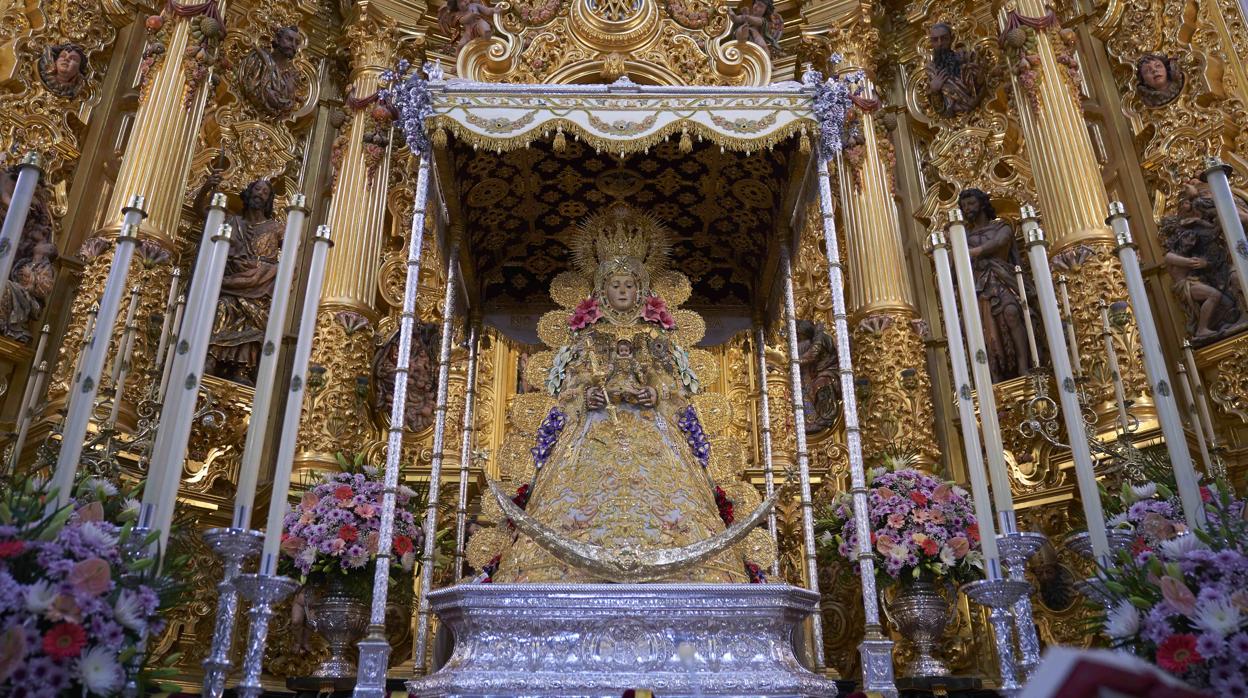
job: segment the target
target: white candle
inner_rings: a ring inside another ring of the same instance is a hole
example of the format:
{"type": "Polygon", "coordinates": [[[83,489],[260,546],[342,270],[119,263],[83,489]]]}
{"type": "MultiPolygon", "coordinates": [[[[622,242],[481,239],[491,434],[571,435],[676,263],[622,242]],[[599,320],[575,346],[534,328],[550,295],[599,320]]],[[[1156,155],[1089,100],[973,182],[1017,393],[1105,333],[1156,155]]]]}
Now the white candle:
{"type": "Polygon", "coordinates": [[[968,372],[962,332],[959,321],[947,241],[943,232],[933,232],[930,237],[940,300],[961,424],[963,443],[972,490],[974,508],[980,529],[980,540],[985,561],[985,570],[989,579],[1001,579],[999,558],[988,483],[972,394],[971,381],[968,372]]]}
{"type": "Polygon", "coordinates": [[[1108,561],[1110,553],[1104,515],[1089,445],[1082,418],[1082,410],[1077,394],[1077,388],[1062,328],[1062,322],[1048,261],[1045,237],[1036,220],[1034,208],[1025,205],[1023,225],[1033,277],[1036,287],[1039,308],[1045,329],[1060,403],[1074,463],[1079,493],[1088,528],[1089,538],[1094,557],[1099,561],[1108,561]]]}
{"type": "Polygon", "coordinates": [[[1023,270],[1021,266],[1015,265],[1014,269],[1022,314],[1025,326],[1032,370],[1039,366],[1039,353],[1029,305],[1023,270]]]}
{"type": "Polygon", "coordinates": [[[1115,403],[1120,427],[1124,434],[1128,431],[1130,424],[1125,403],[1125,392],[1122,381],[1120,366],[1113,340],[1112,329],[1109,320],[1108,305],[1103,299],[1099,305],[1102,328],[1102,334],[1115,397],[1115,403]]]}
{"type": "Polygon", "coordinates": [[[278,266],[255,385],[254,398],[245,445],[241,460],[239,479],[236,492],[233,527],[249,529],[265,439],[271,410],[278,365],[278,353],[288,308],[294,269],[297,263],[300,241],[307,212],[305,195],[295,194],[288,208],[284,239],[278,266]]]}
{"type": "Polygon", "coordinates": [[[43,355],[46,349],[47,341],[50,331],[50,326],[46,323],[42,328],[35,353],[31,363],[32,371],[28,377],[17,416],[17,433],[14,443],[9,465],[8,473],[16,472],[16,467],[19,462],[31,419],[31,404],[41,389],[42,367],[46,368],[46,364],[43,360],[43,355]]]}
{"type": "Polygon", "coordinates": [[[99,303],[96,302],[88,309],[78,355],[72,380],[75,383],[80,380],[82,367],[86,354],[86,348],[90,345],[93,340],[96,319],[99,312],[99,303]]]}
{"type": "MultiPolygon", "coordinates": [[[[171,344],[166,347],[163,360],[160,365],[161,379],[158,387],[157,398],[158,404],[163,404],[167,388],[170,373],[175,356],[175,346],[171,344]]],[[[173,319],[170,325],[170,338],[176,338],[181,330],[183,316],[187,297],[180,293],[174,306],[173,319]]]]}
{"type": "Polygon", "coordinates": [[[105,426],[110,429],[114,427],[118,418],[121,404],[124,396],[124,388],[130,364],[136,327],[134,321],[140,298],[140,289],[137,285],[131,288],[131,300],[127,311],[124,329],[115,356],[111,379],[113,392],[109,416],[105,426]]]}
{"type": "Polygon", "coordinates": [[[80,375],[71,388],[61,447],[50,486],[57,491],[56,497],[49,501],[47,509],[49,513],[66,505],[69,501],[104,369],[110,340],[119,312],[137,240],[138,226],[145,216],[143,196],[135,195],[124,210],[123,224],[120,230],[112,263],[100,303],[94,332],[90,341],[83,349],[84,355],[80,375]]]}
{"type": "Polygon", "coordinates": [[[8,280],[16,257],[16,253],[41,173],[40,157],[33,151],[26,154],[19,165],[18,176],[0,232],[0,282],[8,280]]]}
{"type": "Polygon", "coordinates": [[[1228,180],[1231,168],[1216,157],[1205,157],[1206,170],[1201,178],[1208,183],[1227,246],[1241,289],[1248,294],[1248,243],[1237,205],[1228,180]]]}
{"type": "Polygon", "coordinates": [[[1205,512],[1200,490],[1199,480],[1192,462],[1178,408],[1170,384],[1161,342],[1151,310],[1137,254],[1129,228],[1124,206],[1118,201],[1109,205],[1109,222],[1114,229],[1118,254],[1141,340],[1143,362],[1157,410],[1158,418],[1176,479],[1186,522],[1190,528],[1204,528],[1205,512]]]}
{"type": "Polygon", "coordinates": [[[233,228],[225,223],[210,240],[212,247],[205,273],[196,273],[191,289],[192,300],[188,302],[189,310],[176,344],[176,353],[152,457],[150,471],[157,474],[158,487],[149,501],[146,487],[144,504],[156,507],[149,527],[160,532],[159,544],[161,552],[165,549],[175,509],[187,445],[192,427],[202,379],[202,373],[215,316],[222,279],[228,257],[233,228]]]}
{"type": "MultiPolygon", "coordinates": [[[[184,363],[190,348],[190,323],[177,321],[183,319],[175,317],[175,326],[171,330],[173,342],[166,360],[158,397],[160,402],[159,424],[153,445],[144,487],[139,526],[151,528],[156,514],[156,506],[162,492],[164,475],[170,468],[168,461],[173,455],[172,443],[168,441],[171,433],[164,423],[176,421],[177,397],[182,393],[170,385],[174,375],[186,375],[184,363]]],[[[203,309],[205,301],[207,279],[213,275],[213,254],[222,244],[214,239],[221,229],[225,214],[226,198],[222,193],[212,194],[187,295],[189,315],[193,317],[203,309]]],[[[215,286],[220,286],[220,273],[216,274],[215,286]]],[[[214,296],[213,311],[214,318],[216,301],[214,296]]],[[[220,261],[223,269],[225,260],[220,261]]],[[[176,473],[180,474],[180,464],[176,473]]]]}
{"type": "Polygon", "coordinates": [[[1198,415],[1210,448],[1216,449],[1218,444],[1217,434],[1214,430],[1206,393],[1190,341],[1184,339],[1182,344],[1184,359],[1188,374],[1191,381],[1198,415]]]}
{"type": "Polygon", "coordinates": [[[1065,333],[1074,374],[1078,378],[1082,377],[1083,372],[1078,344],[1078,339],[1073,318],[1068,290],[1067,279],[1066,275],[1059,275],[1057,279],[1058,291],[1061,302],[1062,313],[1061,317],[1063,329],[1065,333]]]}
{"type": "Polygon", "coordinates": [[[1196,437],[1206,475],[1213,473],[1213,463],[1209,453],[1207,443],[1198,416],[1192,389],[1183,362],[1176,365],[1177,379],[1182,391],[1188,415],[1189,422],[1196,437]]]}
{"type": "Polygon", "coordinates": [[[161,331],[155,356],[155,370],[157,374],[163,373],[164,360],[166,355],[166,351],[171,334],[176,333],[176,328],[172,324],[176,310],[176,305],[181,298],[179,293],[181,278],[181,269],[175,267],[172,272],[170,288],[168,293],[161,331]]]}
{"type": "Polygon", "coordinates": [[[952,260],[958,283],[958,291],[963,313],[962,317],[971,364],[971,373],[978,396],[980,417],[994,504],[1004,533],[1012,533],[1014,526],[1014,506],[993,387],[971,259],[961,212],[955,209],[949,212],[949,238],[952,260]]]}
{"type": "Polygon", "coordinates": [[[288,497],[298,430],[306,384],[306,374],[314,337],[328,250],[331,244],[329,226],[322,225],[316,231],[300,320],[300,327],[292,361],[292,375],[281,427],[278,432],[280,439],[274,466],[274,477],[259,574],[276,575],[284,519],[288,505],[288,497]]]}

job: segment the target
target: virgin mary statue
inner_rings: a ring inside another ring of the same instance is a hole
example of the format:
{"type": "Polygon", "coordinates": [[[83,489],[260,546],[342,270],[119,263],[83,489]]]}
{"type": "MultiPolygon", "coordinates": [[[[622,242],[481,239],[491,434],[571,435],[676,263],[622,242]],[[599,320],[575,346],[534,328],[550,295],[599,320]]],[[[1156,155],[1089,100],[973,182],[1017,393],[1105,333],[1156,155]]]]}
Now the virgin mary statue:
{"type": "Polygon", "coordinates": [[[708,473],[709,447],[693,399],[700,386],[682,341],[698,341],[705,326],[695,312],[671,310],[658,287],[677,289],[676,294],[688,297],[688,279],[667,269],[670,246],[665,228],[655,219],[620,204],[584,222],[572,246],[576,272],[562,274],[552,285],[552,296],[565,308],[542,319],[543,340],[555,348],[545,382],[553,402],[530,450],[533,466],[513,501],[523,509],[525,522],[496,560],[495,582],[615,582],[605,562],[624,558],[642,566],[648,555],[670,561],[701,545],[697,564],[672,565],[648,580],[671,582],[761,582],[760,565],[747,560],[747,550],[770,538],[762,531],[731,536],[732,504],[708,473]],[[539,528],[552,543],[532,533],[539,528]]]}

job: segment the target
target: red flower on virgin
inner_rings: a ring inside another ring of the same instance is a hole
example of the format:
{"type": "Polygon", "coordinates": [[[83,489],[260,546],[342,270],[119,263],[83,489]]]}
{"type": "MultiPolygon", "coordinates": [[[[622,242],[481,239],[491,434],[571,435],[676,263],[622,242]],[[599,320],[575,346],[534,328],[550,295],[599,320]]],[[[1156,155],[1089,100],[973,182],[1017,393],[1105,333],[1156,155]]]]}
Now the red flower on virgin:
{"type": "Polygon", "coordinates": [[[21,554],[25,549],[25,542],[20,540],[0,542],[0,559],[5,559],[15,557],[21,554]]]}
{"type": "Polygon", "coordinates": [[[344,500],[351,499],[354,495],[352,488],[348,485],[340,485],[334,491],[334,495],[337,500],[344,500]]]}
{"type": "Polygon", "coordinates": [[[1186,670],[1190,665],[1201,663],[1204,659],[1196,649],[1196,637],[1192,634],[1175,634],[1163,641],[1157,650],[1156,656],[1158,665],[1167,670],[1176,673],[1180,673],[1186,670]]]}
{"type": "Polygon", "coordinates": [[[45,653],[54,659],[68,659],[78,657],[86,643],[86,633],[80,625],[73,623],[60,623],[49,629],[43,638],[42,647],[45,653]]]}
{"type": "Polygon", "coordinates": [[[672,330],[675,326],[674,318],[671,314],[664,300],[658,296],[651,296],[646,299],[642,314],[644,320],[660,325],[663,329],[672,330]]]}
{"type": "Polygon", "coordinates": [[[393,545],[394,552],[400,556],[412,551],[414,547],[412,541],[408,536],[399,535],[395,537],[393,545]]]}
{"type": "Polygon", "coordinates": [[[355,526],[348,524],[341,526],[338,532],[338,537],[347,542],[352,542],[358,539],[358,530],[355,526]]]}
{"type": "Polygon", "coordinates": [[[584,300],[577,306],[568,321],[569,327],[573,330],[580,330],[587,326],[595,323],[604,317],[603,313],[596,298],[591,297],[584,300]]]}

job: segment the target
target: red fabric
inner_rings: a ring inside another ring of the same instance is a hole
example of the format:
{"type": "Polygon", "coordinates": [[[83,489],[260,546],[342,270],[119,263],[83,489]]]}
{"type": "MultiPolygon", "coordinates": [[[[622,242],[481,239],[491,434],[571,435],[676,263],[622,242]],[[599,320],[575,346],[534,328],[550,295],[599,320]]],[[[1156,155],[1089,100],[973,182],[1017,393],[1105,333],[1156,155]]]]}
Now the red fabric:
{"type": "Polygon", "coordinates": [[[194,4],[181,4],[173,0],[167,0],[166,9],[175,16],[182,17],[189,17],[205,15],[216,20],[221,23],[224,29],[224,22],[220,14],[220,8],[217,0],[207,0],[206,2],[194,4]]]}
{"type": "Polygon", "coordinates": [[[369,96],[364,98],[354,98],[354,85],[348,89],[345,99],[346,106],[354,111],[358,111],[367,107],[379,100],[378,91],[369,96]]]}
{"type": "Polygon", "coordinates": [[[1026,26],[1039,31],[1058,26],[1058,19],[1051,6],[1042,17],[1029,17],[1012,10],[1007,13],[1005,25],[1002,29],[999,36],[999,42],[1004,45],[1005,35],[1012,30],[1021,26],[1026,26]]]}
{"type": "Polygon", "coordinates": [[[1057,688],[1053,695],[1063,698],[1097,698],[1103,689],[1110,689],[1126,695],[1141,698],[1202,698],[1206,695],[1198,691],[1178,688],[1164,683],[1155,676],[1109,666],[1092,660],[1081,659],[1074,664],[1065,682],[1057,688]]]}
{"type": "Polygon", "coordinates": [[[861,111],[867,114],[871,114],[880,109],[882,101],[875,97],[869,97],[854,95],[850,95],[851,102],[861,111]]]}

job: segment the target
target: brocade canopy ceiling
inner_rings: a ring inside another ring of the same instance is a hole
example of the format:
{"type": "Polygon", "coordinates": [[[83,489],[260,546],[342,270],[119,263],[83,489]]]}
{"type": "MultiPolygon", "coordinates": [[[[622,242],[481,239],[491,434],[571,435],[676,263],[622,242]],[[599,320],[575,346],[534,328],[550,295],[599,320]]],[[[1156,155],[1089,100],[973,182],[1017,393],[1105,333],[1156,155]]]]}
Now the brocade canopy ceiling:
{"type": "Polygon", "coordinates": [[[452,137],[450,150],[459,183],[473,261],[486,303],[492,308],[549,306],[548,287],[554,276],[569,268],[568,241],[584,217],[618,200],[654,213],[671,228],[673,235],[673,266],[688,275],[694,287],[689,307],[747,307],[781,201],[797,139],[792,137],[773,148],[750,153],[726,151],[709,142],[695,143],[691,153],[681,153],[677,135],[644,152],[623,156],[601,152],[569,136],[564,151],[556,152],[550,139],[535,140],[529,147],[499,153],[476,148],[452,137]]]}

